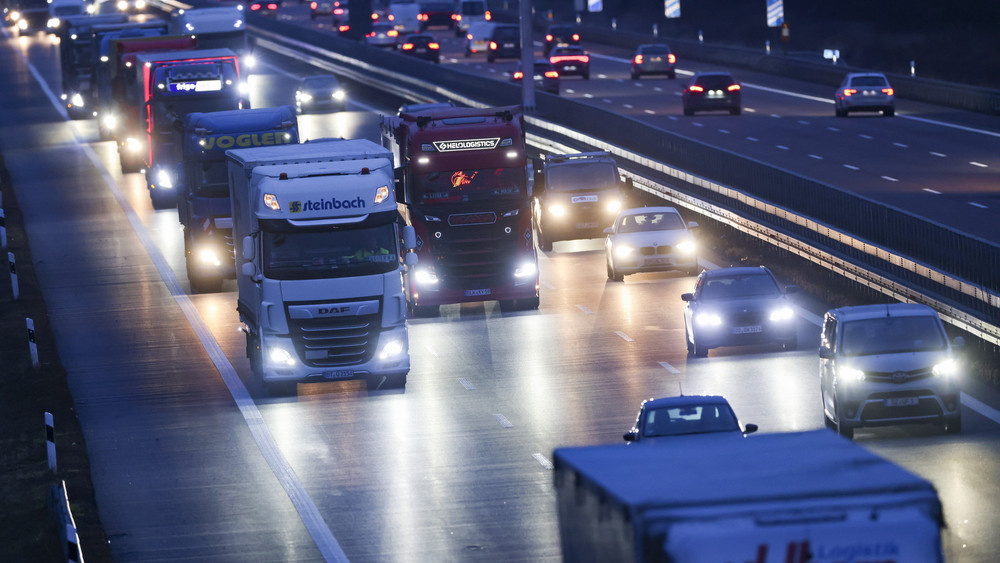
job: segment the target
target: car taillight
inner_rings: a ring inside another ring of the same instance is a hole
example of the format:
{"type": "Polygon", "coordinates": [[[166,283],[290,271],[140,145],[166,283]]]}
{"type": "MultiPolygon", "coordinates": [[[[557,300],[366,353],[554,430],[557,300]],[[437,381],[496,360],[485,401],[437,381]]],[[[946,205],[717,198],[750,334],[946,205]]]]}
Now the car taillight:
{"type": "Polygon", "coordinates": [[[366,35],[366,37],[374,37],[376,36],[376,32],[373,31],[366,35]]]}
{"type": "Polygon", "coordinates": [[[692,85],[687,89],[692,92],[703,92],[704,88],[698,85],[692,85]]]}
{"type": "Polygon", "coordinates": [[[404,43],[401,47],[402,50],[412,50],[414,46],[412,43],[404,43]]]}
{"type": "Polygon", "coordinates": [[[343,15],[344,13],[344,9],[342,8],[335,8],[333,12],[334,15],[343,15]]]}
{"type": "Polygon", "coordinates": [[[728,85],[727,90],[731,92],[739,91],[742,87],[738,84],[733,84],[729,86],[728,85]]]}
{"type": "Polygon", "coordinates": [[[513,75],[513,77],[515,80],[519,80],[523,78],[523,72],[521,71],[515,71],[513,75]]]}
{"type": "Polygon", "coordinates": [[[676,62],[676,58],[674,54],[673,55],[672,53],[667,56],[668,63],[673,64],[676,62]]]}
{"type": "Polygon", "coordinates": [[[643,62],[643,55],[639,54],[638,54],[634,56],[633,62],[636,64],[642,64],[643,62]]]}
{"type": "Polygon", "coordinates": [[[551,34],[547,34],[545,37],[546,41],[551,42],[553,41],[553,37],[551,34]]]}
{"type": "Polygon", "coordinates": [[[585,63],[589,62],[589,56],[584,56],[573,55],[571,56],[554,56],[550,57],[550,63],[555,64],[561,62],[575,61],[578,62],[585,63]]]}
{"type": "Polygon", "coordinates": [[[266,7],[270,10],[277,10],[278,8],[278,4],[276,3],[269,3],[266,7]]]}
{"type": "Polygon", "coordinates": [[[580,39],[580,38],[579,34],[573,34],[572,36],[572,40],[575,41],[579,41],[580,39]]]}
{"type": "Polygon", "coordinates": [[[257,3],[254,3],[250,5],[250,10],[253,11],[257,11],[261,9],[261,4],[257,3]]]}
{"type": "Polygon", "coordinates": [[[850,88],[846,89],[843,92],[845,96],[850,96],[858,92],[857,91],[856,89],[848,89],[850,88]]]}
{"type": "Polygon", "coordinates": [[[491,12],[490,11],[486,11],[485,16],[486,21],[490,21],[492,18],[491,12]]]}
{"type": "Polygon", "coordinates": [[[311,2],[310,7],[312,10],[316,10],[318,6],[317,2],[311,2]]]}
{"type": "Polygon", "coordinates": [[[428,15],[424,13],[418,14],[418,18],[417,16],[418,21],[424,21],[428,20],[428,15]]]}
{"type": "Polygon", "coordinates": [[[491,41],[489,45],[489,49],[492,50],[496,50],[498,47],[496,42],[492,41],[491,41]]]}
{"type": "Polygon", "coordinates": [[[433,50],[440,49],[440,45],[439,44],[435,42],[432,42],[428,44],[428,48],[432,49],[433,50]]]}
{"type": "Polygon", "coordinates": [[[894,89],[892,88],[883,88],[882,91],[885,94],[891,96],[894,94],[894,89]]]}
{"type": "Polygon", "coordinates": [[[372,13],[371,15],[371,19],[376,22],[379,18],[379,14],[377,13],[372,13]]]}
{"type": "Polygon", "coordinates": [[[460,21],[462,18],[463,17],[459,14],[452,14],[451,18],[455,21],[460,21]]]}
{"type": "Polygon", "coordinates": [[[344,33],[350,30],[350,26],[345,24],[338,27],[338,31],[341,33],[344,33]]]}
{"type": "Polygon", "coordinates": [[[394,21],[395,19],[394,15],[393,14],[389,14],[388,16],[388,20],[390,21],[394,21]]]}
{"type": "Polygon", "coordinates": [[[392,37],[397,37],[398,35],[398,31],[394,29],[392,29],[386,32],[387,36],[392,37]]]}
{"type": "Polygon", "coordinates": [[[558,72],[556,71],[546,71],[544,74],[545,77],[550,78],[558,78],[559,76],[558,72]]]}
{"type": "Polygon", "coordinates": [[[467,39],[467,40],[472,41],[473,39],[473,37],[471,33],[466,35],[467,39]]]}

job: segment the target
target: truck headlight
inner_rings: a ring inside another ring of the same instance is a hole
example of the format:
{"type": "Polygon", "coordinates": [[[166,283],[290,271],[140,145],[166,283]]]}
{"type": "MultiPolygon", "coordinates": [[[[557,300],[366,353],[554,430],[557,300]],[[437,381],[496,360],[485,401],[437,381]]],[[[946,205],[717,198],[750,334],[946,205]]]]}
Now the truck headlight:
{"type": "Polygon", "coordinates": [[[112,113],[108,113],[101,116],[101,120],[105,128],[109,130],[114,130],[117,126],[117,117],[112,113]]]}
{"type": "Polygon", "coordinates": [[[218,254],[214,248],[208,247],[203,247],[198,250],[197,255],[199,262],[205,265],[214,266],[220,266],[221,262],[218,254]]]}
{"type": "Polygon", "coordinates": [[[694,321],[697,325],[705,327],[714,327],[721,326],[722,322],[721,316],[716,313],[706,312],[702,312],[694,314],[694,321]]]}
{"type": "Polygon", "coordinates": [[[268,357],[271,363],[288,366],[294,366],[296,363],[295,359],[289,351],[281,347],[271,347],[268,352],[268,357]]]}
{"type": "Polygon", "coordinates": [[[391,340],[383,346],[377,357],[381,360],[387,360],[395,358],[403,354],[404,350],[403,343],[399,340],[391,340]]]}
{"type": "Polygon", "coordinates": [[[27,30],[28,24],[28,23],[26,19],[21,19],[17,21],[17,28],[22,31],[23,31],[27,30]]]}
{"type": "Polygon", "coordinates": [[[247,55],[242,58],[243,65],[248,69],[251,69],[255,67],[257,63],[256,57],[253,55],[247,55]]]}
{"type": "Polygon", "coordinates": [[[116,6],[119,11],[124,12],[128,10],[128,2],[125,0],[119,0],[116,5],[116,6]]]}
{"type": "Polygon", "coordinates": [[[296,98],[301,102],[310,102],[313,98],[311,94],[304,92],[300,91],[296,93],[296,98]]]}
{"type": "Polygon", "coordinates": [[[415,280],[418,285],[425,286],[437,285],[439,283],[439,279],[433,271],[427,268],[420,268],[415,271],[415,280]]]}
{"type": "Polygon", "coordinates": [[[125,140],[125,147],[128,151],[133,152],[138,152],[142,150],[143,146],[142,142],[135,138],[130,137],[125,140]]]}
{"type": "Polygon", "coordinates": [[[770,312],[769,319],[772,321],[779,321],[777,322],[788,321],[794,317],[794,311],[790,306],[785,306],[774,310],[770,312]]]}
{"type": "Polygon", "coordinates": [[[340,101],[344,100],[346,96],[345,92],[342,90],[335,90],[332,95],[333,99],[340,101]]]}
{"type": "Polygon", "coordinates": [[[611,213],[616,213],[620,210],[622,206],[622,202],[619,200],[613,200],[606,203],[606,210],[611,213]]]}
{"type": "Polygon", "coordinates": [[[47,23],[47,27],[52,28],[54,29],[59,27],[61,23],[60,19],[58,18],[50,18],[47,23]]]}
{"type": "Polygon", "coordinates": [[[172,189],[173,187],[172,175],[166,170],[162,169],[157,171],[156,178],[158,186],[162,188],[172,189]]]}
{"type": "Polygon", "coordinates": [[[134,3],[135,8],[138,10],[143,10],[146,6],[146,1],[144,0],[136,0],[134,3]]]}
{"type": "Polygon", "coordinates": [[[936,376],[943,379],[952,379],[957,376],[959,369],[958,362],[950,358],[933,366],[932,373],[936,376]]]}
{"type": "Polygon", "coordinates": [[[838,376],[843,379],[846,383],[861,382],[866,380],[866,374],[861,370],[854,368],[845,366],[838,369],[838,376]]]}
{"type": "Polygon", "coordinates": [[[524,278],[536,275],[537,270],[536,263],[529,261],[525,261],[515,268],[514,274],[515,278],[524,278]]]}
{"type": "Polygon", "coordinates": [[[564,206],[556,204],[557,205],[551,205],[548,209],[551,215],[557,217],[561,217],[566,214],[566,210],[564,206]]]}
{"type": "Polygon", "coordinates": [[[82,95],[78,93],[74,93],[70,98],[70,102],[73,106],[78,107],[83,107],[85,104],[82,95]]]}
{"type": "Polygon", "coordinates": [[[695,241],[691,240],[686,240],[677,244],[676,247],[682,254],[691,255],[696,251],[696,245],[695,241]]]}

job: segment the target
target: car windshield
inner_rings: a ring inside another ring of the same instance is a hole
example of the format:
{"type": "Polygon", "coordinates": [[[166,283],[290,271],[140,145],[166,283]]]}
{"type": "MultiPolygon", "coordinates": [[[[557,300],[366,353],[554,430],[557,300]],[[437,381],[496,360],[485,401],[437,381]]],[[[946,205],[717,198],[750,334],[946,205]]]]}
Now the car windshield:
{"type": "Polygon", "coordinates": [[[387,273],[397,268],[399,258],[396,252],[396,236],[393,222],[380,225],[351,229],[312,231],[275,232],[263,231],[263,261],[265,277],[278,280],[293,280],[347,277],[387,273]]]}
{"type": "Polygon", "coordinates": [[[717,300],[736,299],[754,297],[764,297],[773,298],[781,295],[781,290],[770,275],[763,273],[746,274],[714,277],[707,278],[702,284],[700,299],[705,300],[717,300]]]}
{"type": "Polygon", "coordinates": [[[619,233],[626,233],[684,229],[684,225],[681,219],[676,213],[668,212],[656,212],[624,216],[619,227],[619,233]]]}
{"type": "Polygon", "coordinates": [[[946,339],[936,318],[929,316],[906,316],[904,317],[884,317],[846,322],[843,326],[839,353],[848,356],[860,356],[882,354],[945,350],[947,344],[946,339]]]}
{"type": "Polygon", "coordinates": [[[851,81],[851,86],[867,86],[882,87],[887,85],[886,79],[880,76],[861,76],[859,77],[854,77],[851,81]]]}
{"type": "Polygon", "coordinates": [[[329,88],[335,88],[339,86],[339,82],[336,77],[328,76],[318,76],[314,77],[310,77],[303,80],[303,87],[312,89],[329,88]]]}
{"type": "Polygon", "coordinates": [[[728,75],[703,75],[695,78],[694,83],[708,89],[725,89],[734,83],[733,79],[728,75]]]}
{"type": "Polygon", "coordinates": [[[560,47],[555,49],[551,52],[551,56],[581,56],[585,54],[584,48],[580,47],[560,47]]]}
{"type": "Polygon", "coordinates": [[[731,410],[727,405],[715,404],[708,405],[692,405],[680,407],[664,407],[648,410],[642,432],[642,438],[701,433],[741,431],[731,410]]]}
{"type": "Polygon", "coordinates": [[[415,199],[424,204],[464,203],[469,202],[490,202],[499,199],[512,199],[519,200],[525,196],[525,177],[524,170],[519,168],[498,168],[496,169],[473,169],[431,172],[427,174],[416,176],[415,199]]]}
{"type": "Polygon", "coordinates": [[[559,191],[599,190],[615,186],[619,181],[618,174],[615,166],[610,162],[602,161],[600,162],[580,162],[552,167],[548,170],[546,180],[548,189],[559,191]]]}

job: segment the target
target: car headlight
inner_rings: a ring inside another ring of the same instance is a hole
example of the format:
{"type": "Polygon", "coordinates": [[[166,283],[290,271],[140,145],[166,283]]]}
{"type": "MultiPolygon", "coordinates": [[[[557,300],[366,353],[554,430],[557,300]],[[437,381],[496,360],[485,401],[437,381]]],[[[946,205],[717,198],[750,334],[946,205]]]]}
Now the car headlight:
{"type": "Polygon", "coordinates": [[[537,268],[534,262],[527,261],[522,263],[516,268],[515,267],[514,276],[517,278],[524,278],[534,276],[537,271],[537,268]]]}
{"type": "Polygon", "coordinates": [[[125,147],[128,151],[133,152],[138,152],[143,149],[143,145],[141,141],[135,138],[130,137],[125,140],[125,147]]]}
{"type": "Polygon", "coordinates": [[[242,63],[247,69],[251,69],[255,67],[257,63],[256,57],[252,55],[247,55],[242,58],[242,63]]]}
{"type": "Polygon", "coordinates": [[[75,93],[70,97],[70,101],[73,106],[80,107],[84,107],[84,100],[81,94],[75,93]]]}
{"type": "Polygon", "coordinates": [[[296,93],[296,97],[299,101],[304,102],[308,102],[312,100],[312,95],[305,92],[300,91],[296,93]]]}
{"type": "Polygon", "coordinates": [[[689,255],[695,253],[696,249],[696,245],[695,241],[691,240],[686,240],[677,244],[676,247],[681,253],[689,255]]]}
{"type": "Polygon", "coordinates": [[[136,0],[134,4],[137,10],[141,10],[145,8],[146,4],[145,0],[136,0]]]}
{"type": "Polygon", "coordinates": [[[208,247],[203,247],[198,250],[197,255],[199,262],[205,265],[214,266],[220,266],[221,262],[218,254],[214,248],[208,247]]]}
{"type": "Polygon", "coordinates": [[[47,23],[48,28],[57,28],[59,27],[61,23],[59,19],[57,18],[50,18],[47,23]]]}
{"type": "Polygon", "coordinates": [[[614,253],[617,257],[624,258],[629,256],[634,253],[634,248],[630,246],[624,244],[614,245],[614,253]]]}
{"type": "Polygon", "coordinates": [[[156,172],[156,178],[158,186],[162,188],[170,189],[174,188],[172,176],[167,170],[161,169],[156,172]]]}
{"type": "Polygon", "coordinates": [[[694,321],[697,325],[707,327],[715,327],[723,325],[721,316],[716,313],[706,312],[701,312],[694,315],[694,321]]]}
{"type": "Polygon", "coordinates": [[[866,381],[866,374],[861,370],[845,366],[838,369],[838,376],[843,379],[847,383],[866,381]]]}
{"type": "Polygon", "coordinates": [[[17,23],[17,28],[22,31],[27,30],[28,24],[26,19],[19,19],[17,23]]]}
{"type": "Polygon", "coordinates": [[[332,95],[333,99],[340,101],[344,100],[346,96],[345,92],[342,90],[335,90],[332,95]]]}
{"type": "Polygon", "coordinates": [[[566,210],[564,206],[556,204],[558,205],[550,205],[548,209],[551,215],[557,217],[561,217],[566,214],[566,210]]]}
{"type": "Polygon", "coordinates": [[[281,347],[271,347],[268,352],[268,358],[272,364],[276,364],[290,366],[294,366],[296,363],[295,359],[289,351],[281,347]]]}
{"type": "Polygon", "coordinates": [[[116,6],[118,10],[123,12],[128,10],[128,2],[125,0],[119,0],[121,1],[117,2],[116,6]]]}
{"type": "Polygon", "coordinates": [[[107,113],[109,114],[104,114],[101,118],[104,127],[110,130],[114,130],[117,125],[117,117],[112,113],[107,113]]]}
{"type": "Polygon", "coordinates": [[[250,87],[249,89],[249,84],[246,82],[240,82],[238,85],[237,89],[239,93],[244,95],[249,93],[250,87]]]}
{"type": "Polygon", "coordinates": [[[606,210],[611,213],[616,213],[620,210],[622,206],[622,202],[619,200],[612,200],[606,203],[606,210]]]}
{"type": "Polygon", "coordinates": [[[435,273],[431,270],[427,268],[421,268],[416,270],[415,275],[415,280],[418,285],[426,286],[438,284],[439,280],[435,273]]]}
{"type": "Polygon", "coordinates": [[[15,22],[20,20],[21,16],[21,14],[17,11],[12,11],[10,15],[10,19],[15,22]]]}
{"type": "Polygon", "coordinates": [[[795,314],[793,309],[788,306],[784,306],[779,308],[772,311],[771,312],[769,317],[771,321],[787,321],[793,318],[795,314]]]}
{"type": "Polygon", "coordinates": [[[379,360],[388,360],[402,355],[404,351],[404,347],[402,341],[398,340],[391,340],[382,347],[382,349],[378,355],[379,360]]]}
{"type": "Polygon", "coordinates": [[[958,375],[959,367],[958,362],[950,358],[933,366],[932,373],[939,378],[948,379],[952,379],[958,375]]]}

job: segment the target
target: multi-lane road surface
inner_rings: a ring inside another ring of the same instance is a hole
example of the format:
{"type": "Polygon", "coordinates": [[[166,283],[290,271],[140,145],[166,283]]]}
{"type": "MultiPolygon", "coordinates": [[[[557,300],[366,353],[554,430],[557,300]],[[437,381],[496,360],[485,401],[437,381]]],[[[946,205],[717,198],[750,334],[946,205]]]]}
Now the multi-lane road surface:
{"type": "MultiPolygon", "coordinates": [[[[235,285],[218,294],[192,294],[186,282],[181,234],[175,211],[153,211],[140,174],[121,175],[113,143],[100,142],[94,122],[68,122],[57,109],[58,71],[53,43],[41,37],[3,40],[0,141],[24,215],[38,273],[87,442],[100,512],[116,560],[552,561],[560,558],[550,463],[553,447],[620,441],[644,398],[678,394],[721,394],[728,398],[743,421],[759,424],[763,433],[822,428],[816,351],[818,320],[825,306],[800,296],[799,351],[780,352],[767,347],[713,350],[707,359],[688,359],[684,347],[680,294],[690,289],[693,279],[679,274],[646,274],[608,283],[601,240],[561,242],[540,257],[541,305],[538,311],[502,315],[495,303],[444,307],[440,318],[410,321],[412,368],[405,391],[367,392],[361,383],[300,385],[294,398],[269,398],[250,376],[235,308],[235,285]]],[[[986,230],[1000,203],[985,181],[1000,165],[991,152],[1000,124],[994,118],[901,102],[898,117],[835,119],[824,88],[761,76],[744,75],[746,115],[679,117],[681,80],[628,80],[623,53],[607,52],[595,61],[590,82],[566,80],[563,94],[621,107],[674,131],[893,203],[957,218],[956,226],[986,230]]],[[[1000,487],[1000,395],[968,379],[963,433],[954,437],[928,425],[857,431],[857,442],[932,480],[942,496],[948,527],[943,536],[949,561],[992,561],[1000,551],[1000,487]]],[[[394,99],[354,100],[348,113],[300,116],[303,138],[338,136],[377,138],[377,113],[394,112],[394,99]]],[[[250,78],[252,103],[258,107],[291,102],[297,77],[317,71],[265,53],[262,67],[250,78]]],[[[471,73],[500,74],[514,64],[470,62],[456,57],[471,73]]],[[[706,253],[705,268],[720,259],[706,253]]]]}

